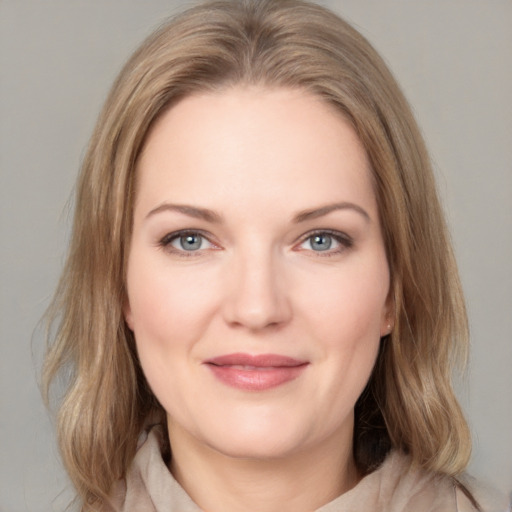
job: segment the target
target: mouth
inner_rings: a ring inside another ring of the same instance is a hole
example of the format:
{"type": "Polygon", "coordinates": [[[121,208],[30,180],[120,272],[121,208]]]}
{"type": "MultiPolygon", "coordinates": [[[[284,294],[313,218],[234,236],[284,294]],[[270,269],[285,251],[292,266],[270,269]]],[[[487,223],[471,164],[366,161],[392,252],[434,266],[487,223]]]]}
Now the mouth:
{"type": "Polygon", "coordinates": [[[308,361],[275,354],[252,355],[248,354],[236,353],[221,356],[206,360],[204,363],[218,380],[231,387],[251,391],[261,391],[277,387],[298,378],[309,365],[308,361]]]}

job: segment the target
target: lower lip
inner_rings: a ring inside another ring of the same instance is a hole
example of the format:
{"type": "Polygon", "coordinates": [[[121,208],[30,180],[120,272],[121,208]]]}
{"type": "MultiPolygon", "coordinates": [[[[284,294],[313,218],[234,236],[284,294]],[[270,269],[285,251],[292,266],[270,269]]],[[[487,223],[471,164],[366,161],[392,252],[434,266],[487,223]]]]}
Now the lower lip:
{"type": "Polygon", "coordinates": [[[257,391],[261,391],[271,389],[279,386],[298,378],[308,365],[306,364],[292,366],[246,369],[240,368],[239,366],[219,365],[208,364],[207,365],[217,379],[226,384],[232,387],[244,390],[257,391]]]}

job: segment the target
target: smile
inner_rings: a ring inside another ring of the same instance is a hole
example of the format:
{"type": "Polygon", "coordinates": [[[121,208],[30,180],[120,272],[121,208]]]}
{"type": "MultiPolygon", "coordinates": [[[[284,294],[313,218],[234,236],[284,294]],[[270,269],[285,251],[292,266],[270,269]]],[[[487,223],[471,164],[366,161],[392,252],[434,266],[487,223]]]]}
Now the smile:
{"type": "Polygon", "coordinates": [[[252,355],[239,353],[215,357],[204,362],[216,378],[228,386],[244,390],[255,391],[261,391],[277,387],[299,377],[309,364],[309,362],[275,354],[252,355]]]}

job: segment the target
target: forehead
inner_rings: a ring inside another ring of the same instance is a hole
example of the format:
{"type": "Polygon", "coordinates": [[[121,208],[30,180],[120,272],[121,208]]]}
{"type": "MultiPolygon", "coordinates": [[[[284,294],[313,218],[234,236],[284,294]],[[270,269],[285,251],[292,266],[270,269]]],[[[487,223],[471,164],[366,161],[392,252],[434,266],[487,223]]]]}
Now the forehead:
{"type": "Polygon", "coordinates": [[[213,93],[192,95],[180,101],[162,116],[151,130],[138,163],[138,202],[179,201],[198,201],[215,207],[216,200],[229,200],[232,205],[239,202],[241,206],[261,202],[260,206],[271,200],[288,203],[300,209],[309,206],[301,203],[315,201],[324,202],[356,199],[366,203],[366,207],[375,207],[372,180],[367,155],[352,127],[337,110],[312,94],[301,90],[287,89],[269,89],[258,87],[237,87],[213,93]]]}

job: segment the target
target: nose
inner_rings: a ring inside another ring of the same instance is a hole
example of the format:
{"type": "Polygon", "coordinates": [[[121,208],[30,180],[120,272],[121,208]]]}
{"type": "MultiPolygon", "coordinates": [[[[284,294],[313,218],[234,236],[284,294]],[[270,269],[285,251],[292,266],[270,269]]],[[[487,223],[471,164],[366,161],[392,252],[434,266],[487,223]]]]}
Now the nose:
{"type": "Polygon", "coordinates": [[[246,251],[252,254],[240,254],[235,257],[230,270],[228,293],[224,300],[223,313],[226,322],[233,326],[242,326],[252,331],[283,325],[289,321],[292,315],[292,309],[288,290],[276,256],[268,252],[259,251],[259,255],[252,251],[246,251]]]}

